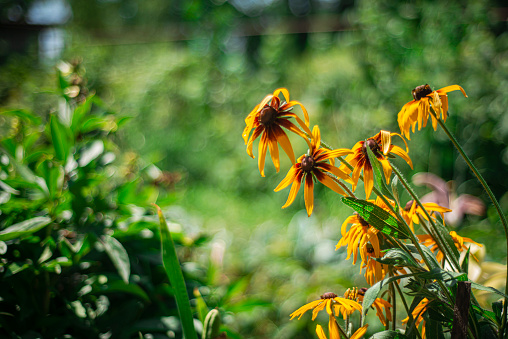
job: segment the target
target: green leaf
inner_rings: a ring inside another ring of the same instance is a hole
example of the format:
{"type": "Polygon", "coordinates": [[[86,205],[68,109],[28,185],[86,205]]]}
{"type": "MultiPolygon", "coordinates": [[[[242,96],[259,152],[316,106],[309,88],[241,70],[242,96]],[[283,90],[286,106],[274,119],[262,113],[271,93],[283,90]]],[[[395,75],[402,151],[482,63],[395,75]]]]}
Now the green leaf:
{"type": "Polygon", "coordinates": [[[383,264],[393,266],[412,267],[416,267],[421,268],[421,266],[415,261],[413,257],[404,251],[400,249],[396,248],[397,249],[391,249],[386,252],[382,258],[372,258],[375,260],[383,264]]]}
{"type": "Polygon", "coordinates": [[[508,296],[502,292],[492,287],[486,287],[480,284],[473,282],[471,282],[471,287],[475,289],[486,291],[490,292],[495,293],[503,297],[508,299],[508,296]]]}
{"type": "Polygon", "coordinates": [[[461,265],[462,272],[464,272],[467,276],[468,272],[469,263],[470,255],[470,248],[472,247],[468,247],[468,248],[463,261],[461,265]]]}
{"type": "Polygon", "coordinates": [[[10,110],[1,112],[0,114],[5,115],[9,115],[18,117],[26,120],[34,124],[34,125],[38,125],[42,122],[40,118],[29,111],[21,109],[17,109],[15,110],[10,110]]]}
{"type": "Polygon", "coordinates": [[[144,290],[140,286],[133,284],[126,283],[122,280],[116,280],[112,281],[108,281],[107,283],[94,288],[92,291],[93,294],[117,293],[119,292],[128,293],[138,297],[146,302],[150,302],[150,298],[144,290]]]}
{"type": "Polygon", "coordinates": [[[103,235],[100,240],[104,247],[106,252],[112,261],[119,274],[123,281],[127,284],[129,283],[130,269],[130,263],[129,258],[127,252],[121,243],[116,239],[112,237],[107,235],[103,235]]]}
{"type": "Polygon", "coordinates": [[[197,335],[195,331],[191,307],[183,275],[172,238],[168,226],[160,208],[156,205],[157,210],[160,221],[161,241],[163,265],[169,278],[170,282],[174,288],[175,296],[184,334],[187,339],[197,339],[197,335]]]}
{"type": "MultiPolygon", "coordinates": [[[[420,246],[421,249],[423,254],[427,260],[427,262],[431,265],[430,269],[432,270],[433,269],[440,268],[440,265],[435,256],[429,248],[425,246],[420,246]]],[[[409,244],[405,246],[412,252],[416,254],[420,254],[415,246],[416,245],[409,244]]]]}
{"type": "Polygon", "coordinates": [[[206,316],[204,323],[203,333],[202,335],[202,339],[213,339],[218,337],[220,333],[221,320],[220,315],[218,309],[212,309],[206,316]]]}
{"type": "Polygon", "coordinates": [[[5,241],[28,235],[33,233],[43,228],[48,225],[52,220],[48,217],[36,217],[31,219],[23,221],[24,222],[17,223],[7,228],[0,231],[0,241],[5,241]]]}
{"type": "Polygon", "coordinates": [[[501,317],[500,317],[502,309],[502,305],[501,303],[501,307],[499,310],[499,319],[497,318],[498,310],[494,309],[494,303],[493,306],[493,311],[486,310],[476,305],[473,304],[471,305],[475,312],[487,319],[494,324],[497,324],[500,319],[501,321],[501,317]]]}
{"type": "Polygon", "coordinates": [[[372,166],[374,173],[374,177],[376,185],[377,188],[381,190],[381,193],[390,199],[395,201],[395,199],[392,194],[392,193],[388,188],[385,182],[384,175],[381,164],[374,154],[370,148],[371,147],[366,147],[369,159],[369,161],[372,166]]]}
{"type": "MultiPolygon", "coordinates": [[[[397,176],[394,176],[391,182],[391,190],[394,198],[398,205],[400,206],[400,200],[398,186],[399,180],[397,176]]],[[[404,207],[403,205],[402,207],[404,207]]]]}
{"type": "Polygon", "coordinates": [[[492,307],[493,311],[495,314],[496,319],[499,324],[502,322],[503,303],[504,302],[500,300],[492,303],[492,307]]]}
{"type": "Polygon", "coordinates": [[[66,134],[64,126],[60,123],[55,115],[51,115],[50,120],[50,128],[52,141],[55,152],[56,158],[64,162],[66,161],[69,151],[69,145],[66,134]]]}
{"type": "Polygon", "coordinates": [[[425,330],[426,336],[427,338],[444,339],[443,330],[441,324],[437,321],[430,318],[426,319],[425,326],[425,330]]]}
{"type": "Polygon", "coordinates": [[[94,94],[92,94],[80,105],[74,110],[71,123],[71,129],[75,136],[76,135],[77,135],[81,128],[84,117],[89,114],[91,110],[91,106],[94,101],[94,94]]]}
{"type": "Polygon", "coordinates": [[[343,203],[352,208],[368,223],[383,233],[399,239],[409,239],[409,235],[405,233],[403,226],[395,217],[385,210],[374,204],[367,201],[348,197],[343,197],[342,199],[343,203]]]}
{"type": "Polygon", "coordinates": [[[208,313],[208,308],[198,288],[196,287],[193,292],[194,296],[196,299],[196,307],[199,319],[203,324],[205,323],[205,319],[208,313]]]}
{"type": "Polygon", "coordinates": [[[370,339],[404,339],[409,338],[403,334],[399,333],[400,332],[390,330],[386,330],[386,331],[379,332],[370,337],[370,339]]]}

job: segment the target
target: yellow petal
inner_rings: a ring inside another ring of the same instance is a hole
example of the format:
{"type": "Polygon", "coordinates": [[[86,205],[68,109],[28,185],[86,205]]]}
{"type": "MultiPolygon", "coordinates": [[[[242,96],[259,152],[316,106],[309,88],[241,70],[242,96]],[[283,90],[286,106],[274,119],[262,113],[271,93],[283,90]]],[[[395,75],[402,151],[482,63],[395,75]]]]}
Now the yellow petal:
{"type": "Polygon", "coordinates": [[[448,93],[452,91],[460,90],[462,92],[465,97],[467,97],[467,95],[462,87],[458,85],[451,85],[437,90],[437,92],[441,94],[442,93],[448,93]]]}
{"type": "Polygon", "coordinates": [[[294,166],[295,163],[295,156],[293,151],[292,146],[287,135],[286,134],[279,126],[273,126],[273,131],[279,144],[280,144],[285,153],[286,153],[294,166]]]}
{"type": "Polygon", "coordinates": [[[269,129],[267,139],[268,137],[268,144],[270,153],[272,160],[273,163],[276,169],[276,172],[279,172],[280,168],[279,150],[278,149],[277,139],[274,134],[271,130],[270,131],[269,129]]]}
{"type": "Polygon", "coordinates": [[[372,191],[374,182],[373,179],[373,172],[372,168],[370,164],[366,164],[364,167],[364,186],[366,195],[366,199],[368,199],[369,198],[372,191]]]}
{"type": "Polygon", "coordinates": [[[284,208],[285,208],[292,204],[296,196],[301,185],[301,179],[303,174],[300,172],[299,172],[293,182],[288,198],[284,206],[281,207],[284,208]]]}
{"type": "Polygon", "coordinates": [[[319,339],[327,339],[327,338],[322,327],[318,324],[316,328],[316,334],[317,334],[319,339]]]}
{"type": "Polygon", "coordinates": [[[366,325],[360,328],[356,331],[355,332],[350,338],[351,339],[358,339],[362,338],[365,334],[367,330],[368,324],[366,324],[366,325]]]}
{"type": "Polygon", "coordinates": [[[297,174],[297,170],[295,166],[296,165],[293,165],[288,172],[286,176],[273,191],[277,192],[283,189],[289,185],[291,183],[292,183],[295,178],[297,174]]]}
{"type": "Polygon", "coordinates": [[[264,177],[264,169],[266,153],[268,144],[268,140],[267,133],[264,133],[261,138],[260,143],[259,141],[258,152],[259,157],[258,160],[258,165],[261,176],[264,177]]]}
{"type": "Polygon", "coordinates": [[[306,176],[305,181],[304,192],[304,196],[305,204],[308,216],[310,217],[312,213],[314,205],[313,187],[314,185],[312,176],[309,172],[306,176]]]}
{"type": "Polygon", "coordinates": [[[380,135],[381,133],[381,141],[382,151],[385,156],[388,152],[391,144],[391,134],[389,131],[381,130],[380,135]]]}

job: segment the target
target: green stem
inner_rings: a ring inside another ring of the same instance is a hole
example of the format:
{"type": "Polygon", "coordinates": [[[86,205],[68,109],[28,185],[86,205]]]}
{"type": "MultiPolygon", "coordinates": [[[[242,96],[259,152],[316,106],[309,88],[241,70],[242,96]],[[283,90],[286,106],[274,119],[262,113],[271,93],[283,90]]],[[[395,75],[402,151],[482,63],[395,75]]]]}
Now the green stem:
{"type": "Polygon", "coordinates": [[[436,240],[440,241],[443,245],[442,247],[446,249],[446,251],[442,253],[446,253],[449,259],[450,257],[450,261],[458,272],[460,272],[460,265],[453,253],[449,253],[448,249],[445,245],[445,241],[442,236],[437,229],[437,226],[426,209],[424,207],[420,200],[414,191],[407,182],[400,172],[397,167],[391,164],[393,171],[399,180],[407,191],[422,210],[424,212],[436,234],[439,237],[436,240]]]}
{"type": "MultiPolygon", "coordinates": [[[[395,288],[396,288],[399,295],[402,301],[404,307],[409,318],[410,323],[414,326],[414,319],[412,314],[410,311],[406,301],[402,292],[399,285],[397,284],[395,284],[395,288]]],[[[419,339],[422,339],[421,335],[418,330],[419,329],[416,329],[416,333],[419,339]]]]}
{"type": "MultiPolygon", "coordinates": [[[[454,136],[451,132],[442,121],[441,119],[437,118],[437,121],[443,130],[446,134],[474,174],[482,185],[496,209],[502,223],[505,232],[507,252],[508,254],[508,223],[506,217],[503,212],[498,202],[490,188],[482,176],[469,158],[466,154],[454,136]]],[[[507,319],[507,315],[508,301],[506,298],[503,304],[503,317],[501,327],[499,334],[500,338],[502,338],[506,325],[507,319]]],[[[505,287],[505,294],[508,294],[508,271],[507,271],[505,287]]],[[[431,112],[434,118],[436,118],[435,112],[431,112]]]]}
{"type": "MultiPolygon", "coordinates": [[[[393,309],[392,330],[395,331],[396,329],[396,315],[397,313],[396,298],[394,285],[398,285],[397,284],[394,280],[393,282],[391,282],[389,287],[390,291],[391,296],[392,295],[393,301],[392,305],[393,309]]],[[[389,276],[393,276],[393,268],[391,267],[389,267],[389,276]]]]}

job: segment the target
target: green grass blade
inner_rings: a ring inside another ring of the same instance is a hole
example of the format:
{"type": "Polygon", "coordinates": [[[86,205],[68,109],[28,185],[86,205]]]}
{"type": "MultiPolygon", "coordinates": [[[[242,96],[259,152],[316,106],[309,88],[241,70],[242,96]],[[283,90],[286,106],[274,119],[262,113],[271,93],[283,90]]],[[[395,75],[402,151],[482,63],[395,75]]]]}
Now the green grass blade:
{"type": "Polygon", "coordinates": [[[163,263],[165,270],[174,289],[178,310],[185,338],[188,339],[197,339],[197,335],[195,331],[192,312],[184,279],[171,235],[164,217],[160,208],[156,205],[160,223],[162,255],[163,263]]]}

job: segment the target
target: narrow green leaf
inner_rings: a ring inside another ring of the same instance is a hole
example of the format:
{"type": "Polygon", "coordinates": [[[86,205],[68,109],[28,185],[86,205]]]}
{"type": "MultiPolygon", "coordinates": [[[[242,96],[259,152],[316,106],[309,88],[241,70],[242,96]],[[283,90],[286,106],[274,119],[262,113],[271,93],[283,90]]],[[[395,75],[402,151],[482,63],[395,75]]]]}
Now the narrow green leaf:
{"type": "Polygon", "coordinates": [[[471,282],[471,287],[475,289],[491,292],[499,295],[503,297],[508,299],[508,296],[502,292],[492,287],[487,287],[477,283],[473,282],[471,282]]]}
{"type": "Polygon", "coordinates": [[[100,240],[103,245],[106,252],[112,261],[119,274],[123,281],[127,284],[129,283],[130,269],[130,263],[129,258],[127,252],[121,243],[116,239],[110,236],[105,235],[100,238],[100,240]]]}
{"type": "Polygon", "coordinates": [[[470,248],[472,247],[468,247],[468,248],[463,261],[461,265],[462,272],[464,272],[467,276],[468,272],[469,265],[470,253],[470,248]]]}
{"type": "Polygon", "coordinates": [[[403,334],[399,333],[400,332],[390,330],[386,330],[386,331],[379,332],[370,337],[369,339],[404,339],[409,338],[403,334]]]}
{"type": "Polygon", "coordinates": [[[426,319],[425,326],[425,330],[426,336],[427,338],[444,339],[443,330],[441,324],[437,321],[430,318],[426,319]]]}
{"type": "Polygon", "coordinates": [[[5,115],[9,115],[18,117],[26,120],[29,121],[35,125],[39,125],[41,121],[40,117],[39,117],[35,115],[29,111],[21,109],[15,109],[17,110],[12,110],[4,111],[0,112],[0,114],[5,115]]]}
{"type": "MultiPolygon", "coordinates": [[[[421,250],[422,250],[423,254],[431,266],[429,269],[433,269],[440,268],[440,265],[435,256],[429,248],[425,246],[420,246],[421,250]]],[[[405,246],[412,252],[416,254],[420,254],[416,248],[413,244],[409,244],[405,246]]]]}
{"type": "Polygon", "coordinates": [[[381,193],[387,197],[392,200],[395,200],[391,192],[388,188],[385,182],[384,173],[381,165],[376,157],[370,148],[371,147],[366,147],[369,159],[369,161],[372,166],[374,173],[374,177],[377,188],[381,190],[381,193]]]}
{"type": "Polygon", "coordinates": [[[141,287],[136,284],[132,284],[126,283],[122,280],[115,280],[113,281],[109,281],[105,284],[99,287],[95,287],[92,291],[93,294],[117,293],[120,292],[127,293],[138,297],[146,302],[150,302],[150,298],[147,294],[141,287]]]}
{"type": "Polygon", "coordinates": [[[68,142],[66,139],[66,134],[64,130],[65,127],[60,123],[55,115],[50,116],[50,124],[51,134],[53,146],[55,150],[55,154],[57,158],[62,161],[66,161],[69,150],[68,142]]]}
{"type": "Polygon", "coordinates": [[[220,331],[221,321],[220,314],[218,310],[219,309],[212,309],[206,316],[204,323],[203,322],[204,326],[202,335],[202,339],[214,339],[219,337],[220,331]]]}
{"type": "Polygon", "coordinates": [[[376,205],[367,201],[348,197],[343,197],[342,199],[343,203],[352,208],[366,221],[371,225],[383,233],[399,239],[408,239],[410,236],[403,231],[403,225],[393,216],[390,213],[376,205]]]}
{"type": "Polygon", "coordinates": [[[503,305],[503,301],[501,300],[494,302],[492,304],[493,313],[494,311],[495,315],[495,316],[498,323],[501,324],[502,320],[503,305]]]}
{"type": "Polygon", "coordinates": [[[7,228],[0,231],[0,241],[5,241],[31,234],[43,228],[48,225],[52,220],[48,217],[36,217],[13,225],[7,228]]]}
{"type": "MultiPolygon", "coordinates": [[[[401,206],[400,203],[400,199],[398,186],[399,180],[397,176],[394,176],[391,182],[391,190],[394,198],[398,205],[401,206]]],[[[404,207],[403,205],[402,207],[404,207]]]]}
{"type": "Polygon", "coordinates": [[[160,221],[161,241],[163,265],[169,278],[170,282],[174,288],[175,296],[185,338],[190,339],[197,339],[197,335],[195,331],[191,307],[183,275],[172,238],[168,226],[160,208],[156,205],[157,210],[160,221]]]}
{"type": "Polygon", "coordinates": [[[71,131],[75,134],[73,135],[77,135],[81,128],[81,127],[84,117],[90,113],[92,104],[94,101],[94,94],[92,94],[80,105],[74,110],[72,117],[71,126],[70,125],[71,131]]]}
{"type": "Polygon", "coordinates": [[[445,241],[444,242],[444,246],[446,246],[449,253],[452,253],[458,262],[460,255],[454,242],[448,231],[445,226],[441,224],[438,220],[435,219],[435,222],[437,231],[445,241]]]}
{"type": "Polygon", "coordinates": [[[208,308],[198,288],[196,287],[193,292],[194,296],[196,299],[196,305],[198,316],[201,322],[204,324],[206,316],[207,316],[208,312],[208,308]]]}
{"type": "MultiPolygon", "coordinates": [[[[473,304],[474,305],[471,305],[474,311],[481,316],[487,319],[494,324],[497,324],[498,321],[496,312],[486,310],[478,306],[473,304]]],[[[500,310],[501,312],[502,310],[502,304],[500,310]]],[[[502,313],[499,313],[499,321],[500,319],[500,314],[502,313]]]]}

